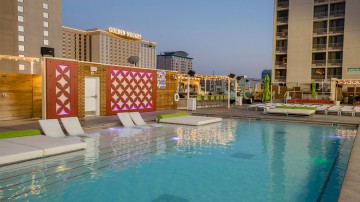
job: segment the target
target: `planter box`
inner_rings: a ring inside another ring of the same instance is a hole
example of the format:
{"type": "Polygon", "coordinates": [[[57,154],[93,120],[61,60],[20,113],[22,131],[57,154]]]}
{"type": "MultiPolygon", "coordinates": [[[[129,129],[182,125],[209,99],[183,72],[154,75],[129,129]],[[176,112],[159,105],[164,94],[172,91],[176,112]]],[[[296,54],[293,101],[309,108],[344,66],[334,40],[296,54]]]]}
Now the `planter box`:
{"type": "Polygon", "coordinates": [[[291,99],[286,102],[291,103],[304,103],[319,104],[333,104],[333,101],[331,100],[317,100],[301,99],[291,99]]]}

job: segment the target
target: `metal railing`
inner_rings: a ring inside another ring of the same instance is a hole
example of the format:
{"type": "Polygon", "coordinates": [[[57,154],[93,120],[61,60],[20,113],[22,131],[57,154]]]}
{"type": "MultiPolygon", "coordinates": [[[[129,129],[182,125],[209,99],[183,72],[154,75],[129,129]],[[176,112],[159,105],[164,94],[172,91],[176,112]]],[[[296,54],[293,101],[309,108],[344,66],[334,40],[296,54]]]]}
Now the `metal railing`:
{"type": "Polygon", "coordinates": [[[328,65],[335,66],[341,66],[342,64],[342,59],[329,59],[328,61],[328,65]]]}
{"type": "Polygon", "coordinates": [[[316,81],[320,81],[325,79],[325,75],[313,75],[312,74],[311,79],[314,79],[316,81]]]}
{"type": "Polygon", "coordinates": [[[327,28],[315,28],[317,29],[313,29],[313,33],[319,35],[327,34],[327,28]]]}
{"type": "Polygon", "coordinates": [[[329,17],[328,16],[328,12],[315,12],[314,15],[315,20],[316,19],[321,19],[329,17]]]}
{"type": "Polygon", "coordinates": [[[287,23],[288,21],[288,17],[287,16],[285,17],[277,17],[277,23],[287,23]]]}
{"type": "Polygon", "coordinates": [[[314,0],[314,4],[317,4],[326,3],[330,0],[314,0]]]}
{"type": "Polygon", "coordinates": [[[344,27],[330,27],[329,29],[329,33],[343,33],[344,31],[344,27]]]}
{"type": "Polygon", "coordinates": [[[276,52],[283,52],[281,53],[286,52],[287,52],[287,47],[276,47],[276,52]]]}
{"type": "Polygon", "coordinates": [[[330,0],[330,2],[342,2],[346,0],[344,0],[330,0]]]}
{"type": "Polygon", "coordinates": [[[312,64],[316,66],[325,66],[326,64],[326,60],[312,60],[312,64]]]}
{"type": "Polygon", "coordinates": [[[322,50],[326,49],[326,44],[313,44],[313,49],[318,50],[322,50]]]}
{"type": "Polygon", "coordinates": [[[328,48],[331,49],[343,49],[343,43],[329,43],[328,48]]]}
{"type": "Polygon", "coordinates": [[[278,8],[285,9],[283,8],[288,8],[289,6],[289,2],[287,1],[283,2],[278,2],[277,7],[278,8]]]}
{"type": "Polygon", "coordinates": [[[341,17],[345,15],[345,10],[332,10],[334,11],[330,11],[330,17],[341,17]]]}
{"type": "Polygon", "coordinates": [[[288,34],[288,32],[277,32],[276,35],[277,38],[287,38],[288,34]]]}

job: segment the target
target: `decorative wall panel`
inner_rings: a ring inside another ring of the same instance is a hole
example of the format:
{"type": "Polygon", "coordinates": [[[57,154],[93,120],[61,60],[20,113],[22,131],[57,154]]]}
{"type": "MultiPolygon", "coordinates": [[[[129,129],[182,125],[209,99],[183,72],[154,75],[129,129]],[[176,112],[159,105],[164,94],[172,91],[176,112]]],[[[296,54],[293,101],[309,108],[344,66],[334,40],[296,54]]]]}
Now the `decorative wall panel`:
{"type": "Polygon", "coordinates": [[[52,59],[46,59],[46,108],[47,118],[57,118],[73,116],[78,116],[78,64],[77,62],[52,59]]]}
{"type": "Polygon", "coordinates": [[[119,112],[136,111],[143,112],[156,110],[156,71],[154,70],[131,68],[127,68],[108,66],[106,69],[107,92],[107,96],[106,100],[107,104],[107,115],[113,115],[119,112]]]}

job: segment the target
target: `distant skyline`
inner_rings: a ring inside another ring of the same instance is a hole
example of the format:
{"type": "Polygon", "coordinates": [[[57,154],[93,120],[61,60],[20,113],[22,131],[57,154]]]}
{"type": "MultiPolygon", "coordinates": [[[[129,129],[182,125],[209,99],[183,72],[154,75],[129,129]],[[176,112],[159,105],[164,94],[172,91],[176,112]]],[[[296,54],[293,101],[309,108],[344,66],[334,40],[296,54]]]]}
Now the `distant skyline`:
{"type": "Polygon", "coordinates": [[[64,26],[85,30],[93,28],[107,29],[109,27],[114,27],[141,34],[144,40],[157,42],[157,54],[167,51],[186,51],[193,59],[193,68],[197,73],[208,74],[214,73],[224,75],[231,73],[238,75],[246,75],[250,77],[260,78],[262,69],[271,69],[273,21],[273,0],[254,0],[250,1],[228,0],[224,1],[216,0],[184,0],[175,2],[162,0],[147,1],[143,0],[134,1],[128,0],[63,0],[62,9],[63,13],[62,22],[64,26]]]}

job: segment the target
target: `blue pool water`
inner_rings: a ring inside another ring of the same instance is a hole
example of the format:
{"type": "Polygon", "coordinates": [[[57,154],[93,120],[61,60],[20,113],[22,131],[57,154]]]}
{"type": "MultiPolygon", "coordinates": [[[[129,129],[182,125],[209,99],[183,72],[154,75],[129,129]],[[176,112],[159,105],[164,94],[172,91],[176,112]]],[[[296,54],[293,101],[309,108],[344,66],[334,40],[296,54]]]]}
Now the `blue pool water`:
{"type": "Polygon", "coordinates": [[[191,201],[199,202],[220,201],[337,201],[348,160],[356,132],[356,128],[332,126],[258,121],[224,120],[222,124],[216,124],[200,127],[175,126],[167,125],[163,127],[142,129],[136,128],[129,129],[115,128],[100,131],[101,137],[96,141],[90,142],[87,150],[4,167],[0,168],[0,200],[37,201],[119,201],[132,202],[151,201],[155,202],[166,201],[182,202],[191,201]]]}

